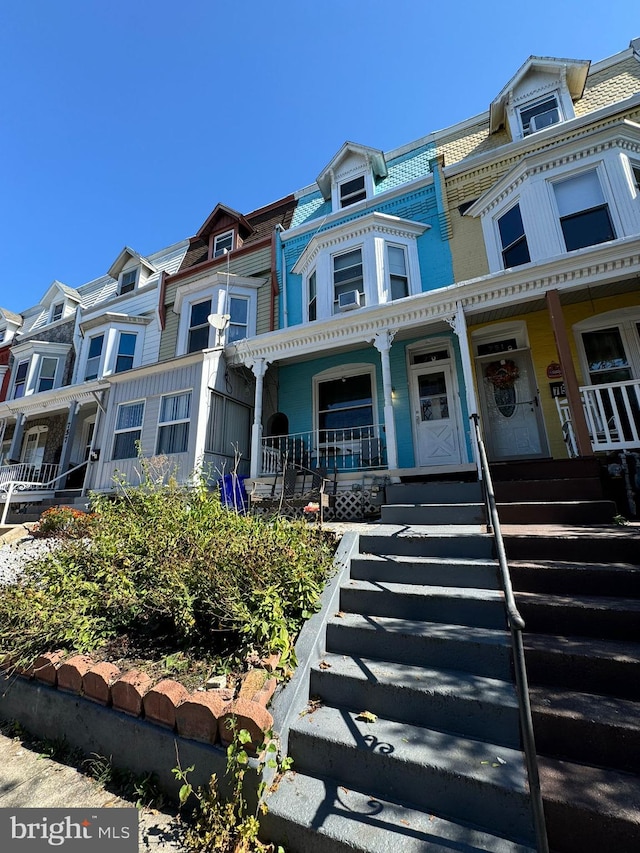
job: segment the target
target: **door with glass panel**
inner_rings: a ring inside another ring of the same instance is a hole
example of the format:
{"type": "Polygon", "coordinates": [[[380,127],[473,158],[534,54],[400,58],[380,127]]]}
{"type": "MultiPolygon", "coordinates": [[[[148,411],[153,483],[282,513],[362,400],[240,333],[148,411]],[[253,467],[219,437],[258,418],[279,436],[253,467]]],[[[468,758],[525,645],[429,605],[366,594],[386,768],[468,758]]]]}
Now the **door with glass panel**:
{"type": "MultiPolygon", "coordinates": [[[[429,361],[420,364],[420,354],[413,357],[414,364],[411,368],[411,394],[414,422],[415,452],[417,465],[421,467],[426,466],[458,464],[462,461],[457,387],[451,365],[448,361],[438,359],[438,352],[426,354],[429,361]]],[[[444,354],[448,359],[448,351],[444,350],[444,354]]]]}

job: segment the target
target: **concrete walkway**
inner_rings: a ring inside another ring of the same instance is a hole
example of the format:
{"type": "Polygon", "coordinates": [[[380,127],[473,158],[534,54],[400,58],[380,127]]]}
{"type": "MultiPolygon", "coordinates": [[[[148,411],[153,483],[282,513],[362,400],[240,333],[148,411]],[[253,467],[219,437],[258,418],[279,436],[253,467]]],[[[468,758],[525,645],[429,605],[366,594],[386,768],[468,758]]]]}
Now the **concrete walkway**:
{"type": "MultiPolygon", "coordinates": [[[[25,740],[0,734],[0,808],[84,808],[91,809],[136,807],[133,802],[123,799],[73,767],[51,759],[39,753],[36,747],[25,740]]],[[[155,853],[188,850],[182,841],[183,828],[179,816],[171,809],[156,810],[142,809],[139,813],[139,850],[155,853]]]]}

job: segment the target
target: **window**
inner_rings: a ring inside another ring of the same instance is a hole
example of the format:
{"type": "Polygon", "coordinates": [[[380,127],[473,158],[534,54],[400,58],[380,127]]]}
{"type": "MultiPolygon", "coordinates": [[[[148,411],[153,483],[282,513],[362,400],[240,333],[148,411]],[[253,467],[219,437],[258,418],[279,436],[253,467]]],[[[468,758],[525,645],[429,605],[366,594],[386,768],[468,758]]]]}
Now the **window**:
{"type": "Polygon", "coordinates": [[[6,329],[2,328],[1,330],[0,328],[0,343],[2,343],[4,341],[6,333],[6,329]]]}
{"type": "Polygon", "coordinates": [[[19,363],[15,374],[13,398],[16,399],[23,397],[25,394],[27,374],[28,373],[29,361],[27,360],[19,363]]]}
{"type": "Polygon", "coordinates": [[[527,240],[522,220],[519,203],[518,203],[498,219],[498,228],[500,236],[503,264],[505,269],[510,268],[530,262],[530,257],[527,240]]]}
{"type": "Polygon", "coordinates": [[[212,303],[210,299],[191,305],[187,352],[195,352],[209,347],[209,334],[210,326],[207,319],[211,312],[212,303]]]}
{"type": "Polygon", "coordinates": [[[135,334],[121,332],[119,336],[118,348],[116,357],[115,374],[129,370],[133,367],[134,358],[137,335],[135,334]]]}
{"type": "Polygon", "coordinates": [[[187,450],[188,443],[191,391],[162,397],[160,414],[156,454],[168,454],[181,453],[187,450]]]}
{"type": "Polygon", "coordinates": [[[49,357],[41,357],[40,369],[37,387],[37,392],[40,392],[52,389],[54,386],[55,377],[58,363],[58,359],[49,357]]]}
{"type": "Polygon", "coordinates": [[[308,321],[314,321],[317,319],[317,288],[316,271],[314,270],[310,275],[308,279],[308,321]]]}
{"type": "Polygon", "coordinates": [[[364,174],[358,177],[340,184],[339,190],[340,204],[341,208],[351,205],[366,198],[365,179],[364,174]]]}
{"type": "Polygon", "coordinates": [[[389,272],[390,295],[392,300],[404,298],[409,295],[409,286],[406,263],[406,256],[404,248],[397,246],[388,245],[387,249],[389,272]]]}
{"type": "Polygon", "coordinates": [[[364,289],[363,278],[362,249],[356,249],[333,258],[334,302],[334,312],[339,309],[339,296],[356,291],[360,294],[358,304],[364,304],[364,289]]]}
{"type": "Polygon", "coordinates": [[[140,442],[144,410],[144,400],[133,403],[122,404],[118,406],[112,460],[135,458],[137,454],[136,442],[140,442]]]}
{"type": "Polygon", "coordinates": [[[236,450],[242,460],[248,461],[250,454],[251,408],[213,391],[211,397],[211,404],[205,450],[228,458],[235,461],[236,450]]]}
{"type": "Polygon", "coordinates": [[[373,435],[373,403],[371,373],[365,373],[358,375],[342,377],[319,382],[318,387],[318,416],[319,440],[321,444],[329,444],[363,436],[373,435]]]}
{"type": "Polygon", "coordinates": [[[640,164],[633,164],[631,165],[634,184],[637,192],[640,193],[640,164]]]}
{"type": "Polygon", "coordinates": [[[216,236],[215,235],[213,246],[213,252],[212,257],[216,258],[221,256],[228,252],[232,251],[233,247],[234,231],[230,231],[216,236]]]}
{"type": "Polygon", "coordinates": [[[596,171],[591,170],[553,184],[561,225],[567,251],[569,251],[615,239],[615,234],[601,186],[596,171]]]}
{"type": "Polygon", "coordinates": [[[226,343],[231,343],[248,337],[248,316],[249,302],[247,298],[231,297],[229,310],[230,318],[227,335],[226,343]]]}
{"type": "Polygon", "coordinates": [[[557,97],[555,95],[551,95],[520,109],[520,118],[524,137],[551,125],[559,122],[561,118],[557,97]]]}
{"type": "Polygon", "coordinates": [[[52,306],[50,316],[50,322],[55,322],[61,319],[63,314],[64,307],[64,303],[57,303],[52,306]]]}
{"type": "Polygon", "coordinates": [[[104,339],[104,335],[98,335],[90,338],[88,357],[85,372],[85,380],[92,380],[98,377],[104,339]]]}
{"type": "Polygon", "coordinates": [[[633,379],[631,369],[619,328],[614,327],[590,332],[586,332],[582,335],[591,384],[605,384],[633,379]]]}
{"type": "Polygon", "coordinates": [[[119,291],[120,295],[133,291],[135,287],[137,278],[137,269],[133,269],[122,273],[119,291]]]}

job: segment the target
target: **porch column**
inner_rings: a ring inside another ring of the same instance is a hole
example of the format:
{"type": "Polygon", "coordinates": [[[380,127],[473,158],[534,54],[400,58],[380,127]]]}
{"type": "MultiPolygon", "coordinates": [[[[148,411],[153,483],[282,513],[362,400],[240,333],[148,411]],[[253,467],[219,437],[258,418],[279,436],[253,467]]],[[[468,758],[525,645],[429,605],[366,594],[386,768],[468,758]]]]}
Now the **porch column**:
{"type": "Polygon", "coordinates": [[[386,436],[387,456],[387,465],[389,469],[396,469],[398,465],[397,446],[392,396],[392,385],[389,354],[395,333],[388,330],[376,334],[373,340],[373,344],[380,354],[381,360],[384,402],[384,420],[386,436]]]}
{"type": "Polygon", "coordinates": [[[26,417],[25,413],[21,413],[16,416],[16,423],[11,443],[8,454],[8,462],[18,462],[20,457],[20,453],[22,442],[26,417]]]}
{"type": "MultiPolygon", "coordinates": [[[[462,303],[456,302],[456,312],[448,321],[458,340],[461,361],[463,374],[468,415],[479,414],[478,401],[475,388],[473,365],[469,342],[467,325],[462,303]]],[[[478,452],[476,432],[469,424],[468,430],[471,440],[474,461],[478,462],[478,452]]]]}
{"type": "MultiPolygon", "coordinates": [[[[69,404],[69,409],[62,446],[58,472],[59,475],[66,471],[70,461],[73,439],[78,412],[80,405],[78,402],[74,401],[69,404]]],[[[60,485],[57,487],[61,488],[62,481],[59,481],[60,485]]]]}
{"type": "Polygon", "coordinates": [[[269,363],[263,358],[249,360],[246,364],[252,371],[255,377],[254,420],[252,428],[250,474],[251,478],[254,479],[260,475],[261,471],[262,445],[261,446],[262,432],[262,406],[264,377],[269,363]]]}
{"type": "Polygon", "coordinates": [[[576,442],[578,456],[594,456],[579,389],[578,383],[565,326],[558,290],[551,290],[546,293],[546,303],[555,340],[558,357],[564,381],[566,397],[571,414],[571,419],[576,442]]]}

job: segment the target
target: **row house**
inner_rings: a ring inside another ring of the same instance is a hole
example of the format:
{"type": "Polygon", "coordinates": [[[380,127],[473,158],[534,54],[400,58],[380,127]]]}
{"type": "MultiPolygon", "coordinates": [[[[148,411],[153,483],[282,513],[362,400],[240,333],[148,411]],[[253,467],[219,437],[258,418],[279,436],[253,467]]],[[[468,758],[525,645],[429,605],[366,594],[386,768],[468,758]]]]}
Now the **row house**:
{"type": "Polygon", "coordinates": [[[0,437],[2,450],[0,484],[19,481],[25,486],[25,498],[32,492],[70,488],[84,489],[92,485],[92,462],[100,454],[95,446],[100,420],[107,410],[111,379],[144,363],[157,361],[160,338],[160,323],[157,294],[161,276],[178,268],[188,246],[184,241],[146,258],[128,248],[123,249],[107,274],[75,289],[54,280],[38,304],[17,315],[2,309],[0,326],[8,343],[9,356],[3,378],[4,399],[0,403],[0,437]]]}

